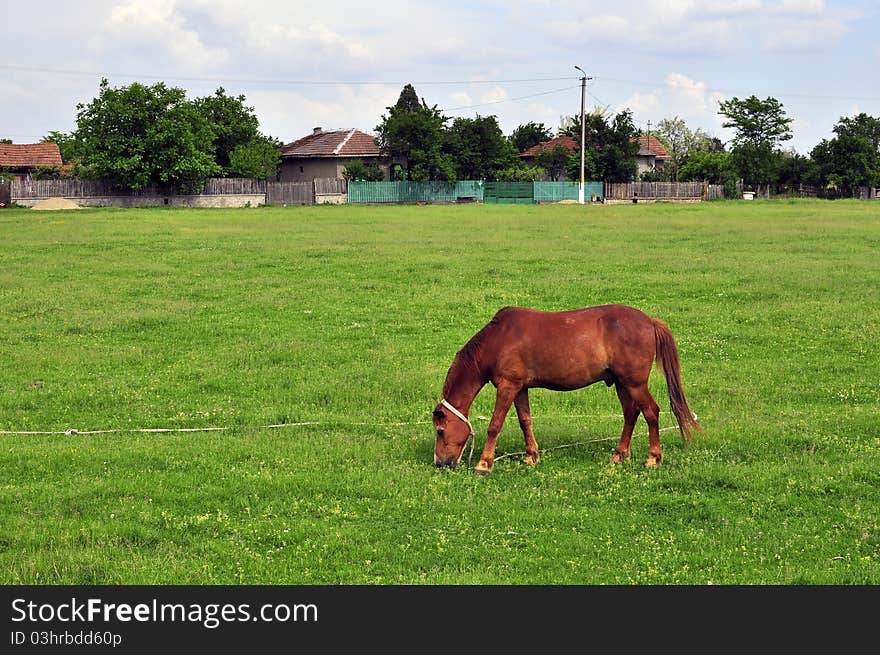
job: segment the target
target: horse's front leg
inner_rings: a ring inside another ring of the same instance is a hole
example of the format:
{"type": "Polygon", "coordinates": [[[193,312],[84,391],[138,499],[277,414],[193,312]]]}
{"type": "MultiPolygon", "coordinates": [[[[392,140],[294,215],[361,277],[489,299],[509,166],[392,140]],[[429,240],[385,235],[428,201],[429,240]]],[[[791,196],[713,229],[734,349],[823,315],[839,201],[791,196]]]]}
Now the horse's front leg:
{"type": "Polygon", "coordinates": [[[487,475],[493,468],[496,443],[507,413],[521,387],[506,381],[498,383],[495,406],[487,431],[487,440],[482,455],[474,470],[474,475],[487,475]]]}
{"type": "Polygon", "coordinates": [[[539,453],[537,444],[532,429],[532,422],[530,412],[530,408],[527,388],[522,388],[514,398],[514,402],[518,417],[520,427],[523,433],[525,444],[526,454],[523,459],[526,464],[533,465],[537,464],[539,460],[539,453]]]}

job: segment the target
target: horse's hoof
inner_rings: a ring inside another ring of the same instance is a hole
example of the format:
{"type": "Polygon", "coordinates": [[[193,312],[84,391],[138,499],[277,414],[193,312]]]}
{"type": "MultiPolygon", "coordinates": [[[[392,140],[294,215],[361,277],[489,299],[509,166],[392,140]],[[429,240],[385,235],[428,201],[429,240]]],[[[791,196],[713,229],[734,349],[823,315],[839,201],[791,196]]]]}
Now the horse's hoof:
{"type": "Polygon", "coordinates": [[[539,455],[534,455],[528,454],[524,456],[523,461],[526,464],[532,466],[538,464],[539,460],[539,455]]]}
{"type": "Polygon", "coordinates": [[[661,459],[653,456],[649,456],[645,463],[645,467],[650,468],[658,468],[660,464],[661,459]]]}
{"type": "Polygon", "coordinates": [[[623,453],[623,454],[619,452],[615,451],[616,452],[612,455],[611,462],[614,464],[618,464],[623,462],[628,459],[630,455],[629,452],[623,453]]]}

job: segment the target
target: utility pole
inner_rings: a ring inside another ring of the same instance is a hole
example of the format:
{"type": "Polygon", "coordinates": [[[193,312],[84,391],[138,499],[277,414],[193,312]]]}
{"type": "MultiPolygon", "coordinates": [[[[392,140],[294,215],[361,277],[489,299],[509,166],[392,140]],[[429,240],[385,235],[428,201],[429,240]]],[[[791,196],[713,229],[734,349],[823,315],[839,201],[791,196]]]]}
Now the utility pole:
{"type": "Polygon", "coordinates": [[[580,177],[578,193],[578,200],[579,204],[585,204],[584,174],[585,138],[585,106],[586,84],[587,79],[592,79],[591,77],[587,77],[586,73],[579,66],[575,65],[576,69],[583,73],[581,80],[581,113],[580,117],[581,129],[580,160],[580,177]]]}

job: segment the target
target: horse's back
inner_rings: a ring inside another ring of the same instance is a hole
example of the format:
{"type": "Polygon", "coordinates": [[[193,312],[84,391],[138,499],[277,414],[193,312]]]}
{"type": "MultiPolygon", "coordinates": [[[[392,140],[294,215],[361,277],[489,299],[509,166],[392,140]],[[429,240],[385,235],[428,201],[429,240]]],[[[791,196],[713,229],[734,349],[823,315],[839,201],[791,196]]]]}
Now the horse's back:
{"type": "Polygon", "coordinates": [[[523,378],[528,385],[560,389],[578,388],[600,380],[609,380],[618,374],[639,377],[649,374],[654,355],[654,336],[652,319],[638,309],[626,305],[610,304],[584,308],[551,312],[522,307],[505,307],[498,311],[492,321],[496,326],[496,375],[508,372],[523,378]]]}

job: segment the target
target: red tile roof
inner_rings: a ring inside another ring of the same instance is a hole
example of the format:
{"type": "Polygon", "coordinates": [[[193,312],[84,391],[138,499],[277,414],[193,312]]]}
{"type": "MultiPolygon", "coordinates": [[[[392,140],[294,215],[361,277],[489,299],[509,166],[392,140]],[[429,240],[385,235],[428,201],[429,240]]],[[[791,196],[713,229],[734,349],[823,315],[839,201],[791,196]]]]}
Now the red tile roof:
{"type": "Polygon", "coordinates": [[[17,168],[29,168],[37,166],[52,166],[63,167],[59,146],[55,143],[39,143],[37,144],[0,144],[0,167],[17,168]]]}
{"type": "Polygon", "coordinates": [[[639,142],[640,150],[639,154],[643,155],[642,148],[650,152],[646,154],[653,154],[657,160],[664,160],[672,158],[659,140],[653,136],[639,136],[639,142]]]}
{"type": "Polygon", "coordinates": [[[545,150],[551,150],[557,146],[562,146],[572,151],[579,151],[579,142],[572,137],[563,135],[532,147],[520,154],[519,157],[533,157],[545,150]]]}
{"type": "Polygon", "coordinates": [[[373,136],[356,129],[347,129],[345,130],[323,131],[313,133],[282,147],[282,157],[374,157],[382,155],[373,136]]]}

